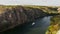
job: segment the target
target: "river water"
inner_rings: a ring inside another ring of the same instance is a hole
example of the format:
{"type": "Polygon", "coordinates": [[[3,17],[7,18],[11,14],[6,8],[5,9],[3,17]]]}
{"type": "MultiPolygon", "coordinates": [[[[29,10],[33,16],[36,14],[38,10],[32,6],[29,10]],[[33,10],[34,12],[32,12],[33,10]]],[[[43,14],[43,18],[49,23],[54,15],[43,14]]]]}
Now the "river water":
{"type": "Polygon", "coordinates": [[[2,34],[45,34],[46,31],[50,25],[50,20],[51,16],[45,16],[47,17],[40,18],[33,22],[36,24],[32,25],[32,23],[27,24],[23,26],[19,26],[13,29],[3,32],[2,34]]]}

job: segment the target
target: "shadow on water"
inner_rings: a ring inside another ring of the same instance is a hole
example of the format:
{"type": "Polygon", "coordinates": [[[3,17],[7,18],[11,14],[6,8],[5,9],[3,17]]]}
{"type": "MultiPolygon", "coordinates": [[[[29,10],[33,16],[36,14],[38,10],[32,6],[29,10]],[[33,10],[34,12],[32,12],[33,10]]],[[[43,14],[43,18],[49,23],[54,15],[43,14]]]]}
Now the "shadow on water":
{"type": "Polygon", "coordinates": [[[14,28],[7,31],[0,33],[3,34],[45,34],[45,33],[47,29],[50,24],[50,16],[46,17],[45,17],[37,19],[34,23],[36,24],[32,25],[32,23],[30,23],[20,26],[14,28]]]}

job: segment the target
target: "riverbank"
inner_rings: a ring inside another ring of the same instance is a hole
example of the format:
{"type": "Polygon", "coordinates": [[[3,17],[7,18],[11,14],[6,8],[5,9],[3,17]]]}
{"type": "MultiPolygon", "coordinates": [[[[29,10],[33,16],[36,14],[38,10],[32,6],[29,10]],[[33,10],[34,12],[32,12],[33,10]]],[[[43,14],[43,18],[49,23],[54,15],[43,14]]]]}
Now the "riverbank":
{"type": "Polygon", "coordinates": [[[60,28],[60,15],[55,15],[57,16],[52,16],[51,20],[50,25],[47,30],[46,33],[47,34],[59,34],[60,30],[59,32],[60,28]]]}

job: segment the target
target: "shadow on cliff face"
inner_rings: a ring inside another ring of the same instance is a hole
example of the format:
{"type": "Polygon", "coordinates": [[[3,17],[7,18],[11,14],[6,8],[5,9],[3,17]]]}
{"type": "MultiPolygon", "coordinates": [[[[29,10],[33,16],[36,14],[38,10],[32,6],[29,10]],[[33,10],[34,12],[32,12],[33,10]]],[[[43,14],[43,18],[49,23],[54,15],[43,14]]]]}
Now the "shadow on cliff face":
{"type": "Polygon", "coordinates": [[[31,22],[29,23],[28,23],[21,25],[14,27],[16,28],[10,29],[0,33],[1,34],[23,34],[31,30],[29,29],[33,27],[31,24],[33,23],[31,22]]]}
{"type": "Polygon", "coordinates": [[[35,20],[40,17],[42,17],[46,15],[42,10],[35,8],[31,8],[27,10],[23,7],[16,7],[9,9],[8,7],[5,11],[5,13],[1,14],[0,19],[0,32],[3,31],[8,30],[6,29],[10,29],[22,24],[31,22],[35,20]]]}

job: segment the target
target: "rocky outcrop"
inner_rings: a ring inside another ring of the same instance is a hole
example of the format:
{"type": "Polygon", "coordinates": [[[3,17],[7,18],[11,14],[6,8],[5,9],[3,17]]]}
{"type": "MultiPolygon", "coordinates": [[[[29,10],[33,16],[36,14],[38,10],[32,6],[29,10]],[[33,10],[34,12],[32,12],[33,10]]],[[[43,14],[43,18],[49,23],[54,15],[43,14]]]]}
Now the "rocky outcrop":
{"type": "Polygon", "coordinates": [[[6,8],[4,11],[4,13],[0,14],[0,32],[13,28],[17,26],[18,25],[19,25],[30,22],[35,20],[36,18],[41,17],[46,15],[43,11],[43,10],[35,8],[25,8],[21,6],[22,7],[17,6],[19,7],[6,8]]]}

